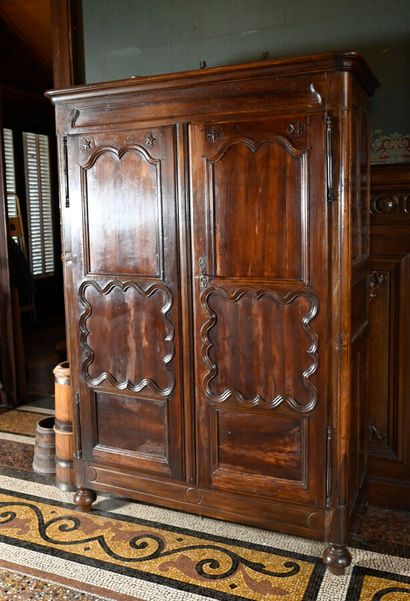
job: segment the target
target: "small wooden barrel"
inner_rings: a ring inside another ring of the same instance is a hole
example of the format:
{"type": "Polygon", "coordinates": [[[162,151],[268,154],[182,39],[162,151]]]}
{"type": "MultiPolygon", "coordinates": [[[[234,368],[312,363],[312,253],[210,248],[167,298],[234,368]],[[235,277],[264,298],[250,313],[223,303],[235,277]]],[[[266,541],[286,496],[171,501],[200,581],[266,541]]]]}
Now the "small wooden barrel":
{"type": "Polygon", "coordinates": [[[72,392],[69,363],[66,361],[57,365],[53,371],[55,378],[55,422],[54,429],[55,433],[56,455],[56,476],[55,483],[58,488],[67,491],[75,490],[73,461],[74,449],[73,426],[73,405],[72,392]]]}
{"type": "Polygon", "coordinates": [[[33,465],[33,469],[36,473],[45,474],[54,474],[56,470],[55,461],[55,444],[54,421],[54,417],[48,417],[40,420],[37,424],[35,438],[33,465]]]}

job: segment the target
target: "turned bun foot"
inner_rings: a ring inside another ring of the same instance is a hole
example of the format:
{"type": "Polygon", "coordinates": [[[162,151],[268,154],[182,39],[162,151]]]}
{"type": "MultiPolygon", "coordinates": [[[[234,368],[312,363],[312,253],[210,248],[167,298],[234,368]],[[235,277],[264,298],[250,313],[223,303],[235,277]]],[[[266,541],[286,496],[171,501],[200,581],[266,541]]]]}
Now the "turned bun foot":
{"type": "Polygon", "coordinates": [[[75,493],[73,499],[77,506],[80,511],[85,512],[90,512],[92,508],[92,504],[96,499],[96,493],[92,490],[80,487],[75,493]]]}
{"type": "Polygon", "coordinates": [[[329,544],[325,549],[323,555],[323,562],[330,572],[335,575],[343,575],[346,567],[350,565],[351,561],[351,555],[347,548],[343,545],[329,544]]]}

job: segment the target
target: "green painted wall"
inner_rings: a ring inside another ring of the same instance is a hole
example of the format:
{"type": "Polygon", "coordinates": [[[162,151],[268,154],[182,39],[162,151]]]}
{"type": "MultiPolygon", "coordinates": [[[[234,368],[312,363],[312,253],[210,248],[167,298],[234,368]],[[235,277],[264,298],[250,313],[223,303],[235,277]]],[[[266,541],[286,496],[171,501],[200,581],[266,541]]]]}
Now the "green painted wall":
{"type": "Polygon", "coordinates": [[[302,0],[83,0],[83,15],[86,81],[91,82],[123,78],[133,75],[143,75],[198,68],[200,61],[206,61],[208,66],[231,64],[261,59],[263,52],[269,52],[270,58],[341,49],[362,51],[382,84],[374,99],[372,109],[372,130],[380,129],[385,134],[410,132],[410,0],[302,0]]]}

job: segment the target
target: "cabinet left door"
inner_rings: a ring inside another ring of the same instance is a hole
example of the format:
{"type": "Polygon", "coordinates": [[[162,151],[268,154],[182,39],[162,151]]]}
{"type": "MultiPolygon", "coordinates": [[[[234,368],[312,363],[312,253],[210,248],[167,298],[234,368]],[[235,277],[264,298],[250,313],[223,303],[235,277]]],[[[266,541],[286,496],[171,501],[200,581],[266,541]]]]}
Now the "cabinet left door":
{"type": "Polygon", "coordinates": [[[181,388],[180,330],[175,183],[174,129],[170,126],[150,129],[96,132],[68,137],[66,148],[67,165],[67,207],[62,210],[70,224],[70,239],[65,242],[67,301],[71,342],[71,355],[74,391],[78,391],[80,426],[79,454],[86,462],[176,479],[183,477],[182,442],[183,405],[181,388]]]}

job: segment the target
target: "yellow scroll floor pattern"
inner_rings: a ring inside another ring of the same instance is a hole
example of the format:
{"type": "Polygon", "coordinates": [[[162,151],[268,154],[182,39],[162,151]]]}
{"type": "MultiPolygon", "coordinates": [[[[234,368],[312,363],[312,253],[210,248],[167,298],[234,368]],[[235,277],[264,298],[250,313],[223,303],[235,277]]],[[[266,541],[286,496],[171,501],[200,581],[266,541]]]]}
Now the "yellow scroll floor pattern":
{"type": "Polygon", "coordinates": [[[82,513],[55,501],[46,502],[35,497],[2,490],[0,494],[0,537],[1,541],[70,559],[84,564],[97,565],[115,572],[184,590],[214,597],[218,599],[237,599],[275,601],[282,598],[294,601],[303,601],[316,598],[324,573],[320,558],[297,554],[199,533],[133,518],[114,517],[102,512],[82,513]]]}
{"type": "Polygon", "coordinates": [[[353,572],[348,592],[347,590],[346,601],[410,601],[410,577],[358,566],[354,566],[353,572]]]}

